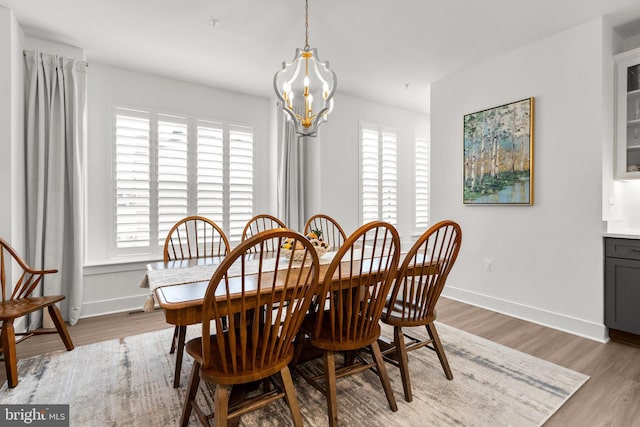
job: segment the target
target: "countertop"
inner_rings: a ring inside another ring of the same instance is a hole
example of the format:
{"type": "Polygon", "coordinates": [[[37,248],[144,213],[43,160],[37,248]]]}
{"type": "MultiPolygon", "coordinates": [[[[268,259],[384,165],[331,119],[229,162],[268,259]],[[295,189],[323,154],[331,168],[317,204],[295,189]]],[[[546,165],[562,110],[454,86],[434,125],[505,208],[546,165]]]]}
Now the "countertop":
{"type": "Polygon", "coordinates": [[[609,232],[605,232],[607,233],[603,233],[603,237],[619,238],[630,239],[640,239],[640,232],[637,233],[629,232],[624,233],[620,232],[615,233],[609,232]]]}

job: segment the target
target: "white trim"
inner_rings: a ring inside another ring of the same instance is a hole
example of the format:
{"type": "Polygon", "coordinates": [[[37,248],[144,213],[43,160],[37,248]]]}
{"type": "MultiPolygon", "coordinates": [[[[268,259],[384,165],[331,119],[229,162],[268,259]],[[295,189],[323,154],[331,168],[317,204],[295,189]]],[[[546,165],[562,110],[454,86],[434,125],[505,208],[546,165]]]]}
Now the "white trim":
{"type": "Polygon", "coordinates": [[[147,294],[118,298],[88,302],[83,303],[81,319],[130,311],[141,311],[148,296],[148,292],[147,294]]]}
{"type": "Polygon", "coordinates": [[[442,296],[520,319],[600,342],[605,343],[609,341],[608,334],[608,330],[605,325],[530,306],[454,287],[448,286],[443,291],[442,296]]]}
{"type": "Polygon", "coordinates": [[[155,257],[152,259],[141,259],[122,261],[107,262],[99,264],[83,265],[83,276],[89,276],[96,275],[117,273],[131,271],[139,271],[146,272],[146,265],[150,263],[162,261],[162,258],[155,257]]]}

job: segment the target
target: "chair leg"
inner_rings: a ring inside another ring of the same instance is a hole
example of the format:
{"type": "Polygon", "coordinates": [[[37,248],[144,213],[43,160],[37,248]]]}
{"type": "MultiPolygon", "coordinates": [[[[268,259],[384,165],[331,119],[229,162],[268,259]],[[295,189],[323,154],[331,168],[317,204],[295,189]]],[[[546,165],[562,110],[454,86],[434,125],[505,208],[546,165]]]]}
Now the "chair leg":
{"type": "Polygon", "coordinates": [[[408,357],[406,347],[404,340],[404,336],[402,332],[402,328],[396,326],[394,329],[394,343],[396,348],[395,350],[401,374],[405,399],[408,403],[412,401],[412,395],[409,371],[408,362],[408,357]]]}
{"type": "Polygon", "coordinates": [[[178,388],[180,383],[180,379],[181,369],[184,351],[185,344],[186,330],[187,326],[178,326],[179,329],[178,334],[178,341],[176,357],[176,363],[174,377],[174,382],[173,387],[178,388]]]}
{"type": "Polygon", "coordinates": [[[285,366],[281,371],[281,375],[286,394],[286,399],[291,412],[294,424],[295,427],[302,427],[303,423],[299,406],[294,386],[289,368],[285,366]]]}
{"type": "Polygon", "coordinates": [[[59,310],[55,304],[47,307],[50,316],[65,346],[68,352],[74,349],[74,346],[65,323],[59,310]]]}
{"type": "Polygon", "coordinates": [[[181,418],[180,423],[181,427],[185,427],[188,425],[190,416],[192,411],[193,403],[195,399],[197,393],[200,380],[200,364],[196,361],[194,361],[186,394],[185,401],[181,418]]]}
{"type": "Polygon", "coordinates": [[[372,351],[376,364],[379,376],[386,396],[389,404],[390,409],[394,412],[398,410],[396,401],[391,387],[390,382],[386,368],[380,348],[378,342],[374,341],[371,345],[372,351]]]}
{"type": "Polygon", "coordinates": [[[13,323],[13,319],[3,321],[1,332],[1,340],[4,356],[5,370],[6,368],[7,383],[9,388],[13,388],[17,386],[18,382],[17,365],[17,359],[15,337],[15,332],[13,323]]]}
{"type": "Polygon", "coordinates": [[[441,342],[434,324],[427,324],[426,327],[428,333],[433,342],[436,353],[439,359],[445,373],[447,379],[452,381],[453,375],[451,370],[441,342]]]}
{"type": "Polygon", "coordinates": [[[179,332],[179,326],[175,326],[172,340],[170,350],[170,354],[172,354],[175,352],[177,340],[179,332]]]}
{"type": "Polygon", "coordinates": [[[214,427],[227,427],[228,413],[229,394],[232,386],[224,384],[217,384],[214,395],[214,427]]]}
{"type": "Polygon", "coordinates": [[[304,333],[301,328],[297,334],[294,341],[294,355],[291,364],[292,366],[296,366],[298,364],[302,351],[304,344],[304,333]]]}
{"type": "Polygon", "coordinates": [[[338,427],[337,406],[336,374],[335,359],[334,352],[328,351],[323,351],[324,367],[325,389],[327,404],[329,423],[329,427],[338,427]]]}

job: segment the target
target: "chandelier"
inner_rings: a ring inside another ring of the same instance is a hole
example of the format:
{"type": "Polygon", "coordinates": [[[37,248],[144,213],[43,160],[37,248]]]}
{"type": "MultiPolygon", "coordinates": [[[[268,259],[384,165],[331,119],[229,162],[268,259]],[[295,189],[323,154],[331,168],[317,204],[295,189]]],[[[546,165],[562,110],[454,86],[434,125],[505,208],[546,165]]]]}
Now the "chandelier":
{"type": "Polygon", "coordinates": [[[329,69],[329,63],[320,61],[318,57],[316,48],[310,48],[309,43],[308,20],[309,16],[308,9],[308,0],[305,0],[305,44],[304,49],[296,49],[295,58],[290,62],[283,62],[282,69],[274,75],[274,88],[283,111],[287,113],[287,118],[294,121],[297,134],[301,136],[316,136],[318,126],[326,120],[328,115],[333,109],[333,97],[335,93],[337,82],[335,73],[329,69]]]}

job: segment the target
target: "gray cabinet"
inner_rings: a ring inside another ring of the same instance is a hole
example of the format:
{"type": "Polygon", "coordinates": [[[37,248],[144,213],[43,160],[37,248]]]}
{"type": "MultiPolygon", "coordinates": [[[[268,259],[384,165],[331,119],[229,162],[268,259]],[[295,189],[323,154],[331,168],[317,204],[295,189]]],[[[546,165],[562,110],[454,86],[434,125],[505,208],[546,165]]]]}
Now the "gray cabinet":
{"type": "Polygon", "coordinates": [[[611,238],[606,237],[605,242],[605,323],[610,329],[640,335],[640,240],[633,239],[611,238]]]}

